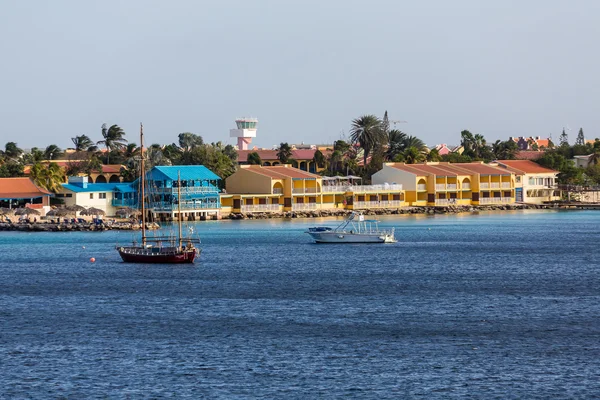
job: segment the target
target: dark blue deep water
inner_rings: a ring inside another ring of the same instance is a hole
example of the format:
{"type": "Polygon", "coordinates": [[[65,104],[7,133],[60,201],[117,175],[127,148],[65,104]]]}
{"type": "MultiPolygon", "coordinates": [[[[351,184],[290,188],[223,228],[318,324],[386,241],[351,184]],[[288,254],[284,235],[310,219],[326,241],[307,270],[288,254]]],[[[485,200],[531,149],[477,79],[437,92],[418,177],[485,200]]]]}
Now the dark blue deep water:
{"type": "Polygon", "coordinates": [[[0,398],[340,398],[585,398],[600,397],[600,211],[562,212],[540,211],[452,216],[384,218],[384,226],[396,226],[399,243],[388,245],[314,245],[303,232],[307,227],[334,220],[254,221],[231,221],[196,223],[204,244],[200,262],[192,266],[138,265],[122,263],[113,247],[130,239],[132,233],[0,233],[0,398]]]}

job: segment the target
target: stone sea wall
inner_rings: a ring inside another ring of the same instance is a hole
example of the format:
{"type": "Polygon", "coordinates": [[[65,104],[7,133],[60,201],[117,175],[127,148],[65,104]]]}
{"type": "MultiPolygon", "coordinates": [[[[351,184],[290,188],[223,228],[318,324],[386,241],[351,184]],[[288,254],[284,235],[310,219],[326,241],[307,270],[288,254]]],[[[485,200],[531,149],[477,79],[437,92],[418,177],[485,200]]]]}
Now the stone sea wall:
{"type": "MultiPolygon", "coordinates": [[[[365,215],[389,215],[412,214],[426,214],[424,215],[443,214],[470,213],[484,211],[499,211],[514,210],[537,209],[550,209],[555,207],[550,206],[540,205],[510,204],[508,205],[465,206],[460,206],[430,207],[426,206],[422,207],[405,207],[394,209],[377,209],[359,210],[365,215]]],[[[335,210],[294,211],[279,213],[266,213],[262,212],[246,213],[233,213],[224,218],[237,220],[242,219],[266,219],[289,218],[307,218],[328,217],[345,216],[351,213],[351,210],[335,210]]]]}
{"type": "MultiPolygon", "coordinates": [[[[61,223],[61,224],[45,222],[27,223],[16,223],[0,222],[0,231],[13,231],[36,232],[58,232],[81,231],[95,231],[99,232],[109,230],[137,230],[141,229],[141,224],[128,222],[106,223],[99,224],[89,223],[61,223]]],[[[146,227],[150,230],[159,228],[159,225],[154,223],[147,223],[146,227]]]]}

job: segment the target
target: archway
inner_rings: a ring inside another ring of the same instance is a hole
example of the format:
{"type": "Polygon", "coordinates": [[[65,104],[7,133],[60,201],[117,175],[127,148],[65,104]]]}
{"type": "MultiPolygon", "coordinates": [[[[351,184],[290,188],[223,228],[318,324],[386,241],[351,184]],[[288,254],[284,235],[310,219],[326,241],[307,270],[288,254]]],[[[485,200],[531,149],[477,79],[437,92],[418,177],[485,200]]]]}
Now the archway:
{"type": "Polygon", "coordinates": [[[118,175],[113,174],[113,176],[112,174],[109,180],[109,183],[120,183],[120,179],[118,175]]]}
{"type": "Polygon", "coordinates": [[[107,183],[107,182],[106,178],[102,175],[99,175],[96,179],[95,183],[107,183]]]}

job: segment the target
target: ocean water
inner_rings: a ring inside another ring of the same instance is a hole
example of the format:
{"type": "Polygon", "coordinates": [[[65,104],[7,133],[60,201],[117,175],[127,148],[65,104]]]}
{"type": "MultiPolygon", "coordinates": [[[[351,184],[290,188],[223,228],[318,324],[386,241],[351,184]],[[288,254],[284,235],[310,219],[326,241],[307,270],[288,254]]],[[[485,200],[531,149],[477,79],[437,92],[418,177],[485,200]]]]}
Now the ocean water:
{"type": "Polygon", "coordinates": [[[202,222],[193,226],[201,235],[203,252],[197,264],[184,266],[123,264],[113,246],[130,240],[132,233],[30,233],[0,232],[0,398],[57,398],[80,399],[107,398],[454,398],[591,398],[600,396],[600,211],[518,211],[440,216],[397,216],[383,218],[382,226],[395,226],[399,243],[383,245],[316,245],[302,232],[311,225],[336,225],[336,219],[202,222]]]}

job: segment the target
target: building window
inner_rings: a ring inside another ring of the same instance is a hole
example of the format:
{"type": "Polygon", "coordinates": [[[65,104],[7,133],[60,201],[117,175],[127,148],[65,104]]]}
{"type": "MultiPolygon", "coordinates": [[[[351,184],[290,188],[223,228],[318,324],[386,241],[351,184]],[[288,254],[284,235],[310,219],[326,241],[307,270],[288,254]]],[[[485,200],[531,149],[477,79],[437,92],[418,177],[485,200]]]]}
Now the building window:
{"type": "Polygon", "coordinates": [[[94,199],[94,194],[92,193],[90,193],[90,199],[94,199]]]}
{"type": "Polygon", "coordinates": [[[72,198],[72,193],[67,193],[65,196],[68,198],[72,198]]]}
{"type": "Polygon", "coordinates": [[[106,193],[99,193],[99,199],[106,199],[106,193]]]}

